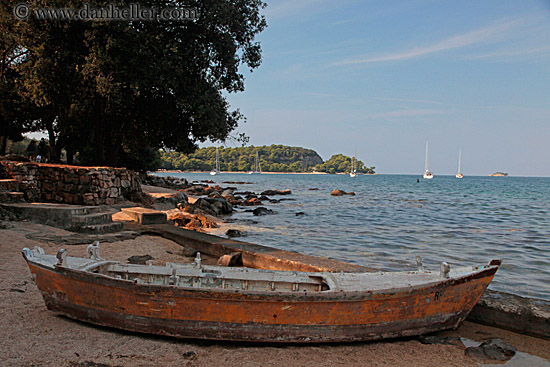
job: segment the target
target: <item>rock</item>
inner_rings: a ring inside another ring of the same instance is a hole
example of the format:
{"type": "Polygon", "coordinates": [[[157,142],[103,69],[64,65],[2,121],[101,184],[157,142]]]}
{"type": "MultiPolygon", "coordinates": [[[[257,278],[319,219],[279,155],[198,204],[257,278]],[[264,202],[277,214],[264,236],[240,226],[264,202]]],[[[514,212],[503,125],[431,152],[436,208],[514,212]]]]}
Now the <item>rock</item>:
{"type": "Polygon", "coordinates": [[[228,229],[226,232],[226,236],[230,237],[231,238],[238,237],[242,237],[247,235],[248,234],[244,231],[242,231],[235,229],[228,229]]]}
{"type": "Polygon", "coordinates": [[[302,216],[306,214],[303,212],[298,212],[294,215],[298,216],[302,216]]]}
{"type": "Polygon", "coordinates": [[[466,348],[465,353],[468,356],[484,360],[491,360],[506,361],[510,359],[514,356],[516,352],[516,348],[509,344],[497,338],[498,339],[491,339],[484,342],[478,347],[470,347],[466,348]]]}
{"type": "MultiPolygon", "coordinates": [[[[214,216],[218,215],[218,210],[216,210],[208,200],[204,198],[198,198],[193,205],[194,209],[199,209],[202,211],[206,212],[206,213],[214,216]]],[[[196,210],[193,211],[196,212],[196,210]]]]}
{"type": "Polygon", "coordinates": [[[249,206],[262,205],[262,202],[257,198],[251,198],[241,203],[241,205],[245,206],[249,206]]]}
{"type": "Polygon", "coordinates": [[[342,190],[338,189],[336,189],[331,192],[332,197],[333,196],[339,196],[346,195],[355,196],[355,193],[353,192],[346,192],[342,190]]]}
{"type": "Polygon", "coordinates": [[[459,346],[463,348],[465,346],[462,342],[459,337],[442,337],[435,335],[421,335],[417,337],[421,344],[432,344],[451,345],[455,345],[459,346]]]}
{"type": "Polygon", "coordinates": [[[270,196],[277,195],[288,195],[292,193],[291,190],[287,189],[283,190],[266,190],[261,193],[261,195],[266,195],[270,196]]]}
{"type": "Polygon", "coordinates": [[[274,214],[274,211],[270,209],[268,209],[264,207],[258,207],[252,211],[253,213],[253,215],[258,216],[270,214],[274,214]]]}
{"type": "Polygon", "coordinates": [[[131,264],[145,265],[147,261],[152,260],[153,260],[153,257],[148,254],[146,255],[134,255],[128,258],[127,261],[131,264]]]}
{"type": "Polygon", "coordinates": [[[188,351],[186,352],[185,352],[181,355],[186,359],[191,360],[195,360],[197,357],[197,353],[194,351],[188,351]]]}
{"type": "Polygon", "coordinates": [[[309,191],[317,191],[320,189],[318,188],[308,188],[309,191]]]}
{"type": "Polygon", "coordinates": [[[182,254],[183,256],[188,257],[196,257],[197,251],[196,249],[189,247],[183,247],[182,254]]]}
{"type": "Polygon", "coordinates": [[[220,197],[216,198],[207,198],[203,199],[205,200],[209,203],[210,203],[212,209],[216,212],[215,216],[222,215],[230,214],[233,212],[233,208],[231,204],[224,198],[223,197],[220,197]]]}
{"type": "Polygon", "coordinates": [[[213,198],[219,198],[223,196],[219,193],[220,192],[215,191],[213,191],[208,194],[208,197],[213,198]]]}
{"type": "Polygon", "coordinates": [[[228,255],[224,255],[219,258],[217,262],[218,265],[223,266],[234,267],[239,266],[243,266],[242,255],[243,254],[239,252],[235,252],[228,255]]]}
{"type": "Polygon", "coordinates": [[[233,199],[234,199],[234,196],[232,190],[226,189],[221,194],[222,198],[223,196],[226,200],[233,199]]]}
{"type": "Polygon", "coordinates": [[[201,227],[204,228],[218,228],[218,226],[214,219],[209,218],[207,215],[201,214],[200,213],[195,215],[195,219],[199,221],[200,221],[201,227]]]}
{"type": "Polygon", "coordinates": [[[256,194],[253,192],[249,191],[245,191],[243,192],[234,192],[234,195],[241,195],[245,196],[245,197],[249,195],[254,195],[252,196],[256,197],[256,194]]]}

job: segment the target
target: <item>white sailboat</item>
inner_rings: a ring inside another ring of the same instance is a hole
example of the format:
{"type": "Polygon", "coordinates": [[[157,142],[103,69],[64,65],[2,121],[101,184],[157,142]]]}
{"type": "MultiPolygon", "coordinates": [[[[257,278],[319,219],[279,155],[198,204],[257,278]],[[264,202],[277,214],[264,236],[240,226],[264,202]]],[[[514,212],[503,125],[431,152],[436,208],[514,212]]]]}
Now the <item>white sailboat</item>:
{"type": "Polygon", "coordinates": [[[357,176],[357,172],[356,153],[356,149],[354,152],[354,155],[352,159],[351,166],[350,177],[353,178],[357,176]]]}
{"type": "Polygon", "coordinates": [[[433,179],[434,176],[432,172],[430,170],[429,172],[428,154],[428,140],[426,143],[426,148],[425,167],[425,171],[423,177],[425,179],[433,179]]]}
{"type": "Polygon", "coordinates": [[[213,176],[219,174],[220,172],[219,156],[218,147],[216,147],[216,159],[215,168],[209,174],[213,176]]]}
{"type": "Polygon", "coordinates": [[[459,155],[458,170],[457,174],[455,176],[456,178],[461,179],[463,178],[463,174],[461,172],[461,149],[459,149],[459,155]]]}
{"type": "Polygon", "coordinates": [[[248,174],[261,174],[261,167],[259,158],[259,154],[257,150],[255,160],[255,167],[253,171],[248,172],[248,174]]]}

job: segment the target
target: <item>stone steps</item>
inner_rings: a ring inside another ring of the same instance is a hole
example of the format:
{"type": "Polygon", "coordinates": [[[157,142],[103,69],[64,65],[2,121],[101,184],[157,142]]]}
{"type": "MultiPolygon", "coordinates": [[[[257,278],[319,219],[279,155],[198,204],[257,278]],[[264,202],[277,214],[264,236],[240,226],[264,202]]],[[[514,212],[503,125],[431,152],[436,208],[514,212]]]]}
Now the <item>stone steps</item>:
{"type": "Polygon", "coordinates": [[[0,179],[0,191],[13,191],[17,192],[20,191],[19,185],[20,186],[18,181],[14,179],[0,179]]]}
{"type": "Polygon", "coordinates": [[[99,234],[112,233],[119,232],[123,230],[123,223],[119,222],[113,222],[104,224],[85,225],[78,228],[75,232],[90,234],[99,234]]]}
{"type": "Polygon", "coordinates": [[[20,192],[12,191],[0,191],[0,202],[3,203],[18,203],[23,202],[25,201],[24,197],[24,193],[20,192]]]}
{"type": "Polygon", "coordinates": [[[25,201],[25,196],[23,192],[20,192],[20,187],[19,182],[14,179],[0,179],[0,203],[17,203],[25,201]]]}
{"type": "Polygon", "coordinates": [[[90,214],[72,215],[72,221],[75,225],[82,226],[87,225],[106,224],[112,222],[112,214],[108,213],[94,213],[90,214]]]}
{"type": "Polygon", "coordinates": [[[62,204],[42,203],[0,203],[1,207],[10,211],[22,219],[27,219],[33,222],[60,228],[75,232],[93,234],[112,233],[120,231],[124,228],[122,223],[113,223],[112,218],[113,211],[110,207],[96,206],[82,206],[62,204]]]}

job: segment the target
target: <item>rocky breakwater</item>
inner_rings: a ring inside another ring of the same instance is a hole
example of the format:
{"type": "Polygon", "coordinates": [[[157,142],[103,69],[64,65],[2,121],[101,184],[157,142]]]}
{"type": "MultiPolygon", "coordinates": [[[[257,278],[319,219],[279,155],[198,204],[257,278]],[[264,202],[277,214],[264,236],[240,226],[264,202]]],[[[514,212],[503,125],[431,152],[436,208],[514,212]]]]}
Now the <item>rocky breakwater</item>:
{"type": "Polygon", "coordinates": [[[139,178],[133,171],[124,168],[102,167],[85,167],[64,165],[15,162],[3,162],[10,176],[23,185],[25,192],[25,197],[29,200],[36,201],[83,205],[111,205],[126,200],[139,200],[142,194],[139,178]]]}
{"type": "MultiPolygon", "coordinates": [[[[176,205],[176,210],[169,210],[166,217],[177,226],[183,227],[194,230],[201,231],[205,228],[217,228],[221,219],[231,215],[238,207],[254,207],[254,210],[248,210],[255,215],[274,214],[272,210],[262,207],[264,202],[277,203],[282,199],[270,199],[267,195],[291,195],[291,190],[266,190],[259,194],[249,191],[239,192],[236,187],[222,187],[218,185],[210,185],[202,183],[190,183],[182,178],[149,175],[141,180],[145,183],[152,186],[157,186],[179,191],[186,194],[186,200],[180,200],[176,205]]],[[[241,230],[240,235],[246,235],[241,230]]]]}

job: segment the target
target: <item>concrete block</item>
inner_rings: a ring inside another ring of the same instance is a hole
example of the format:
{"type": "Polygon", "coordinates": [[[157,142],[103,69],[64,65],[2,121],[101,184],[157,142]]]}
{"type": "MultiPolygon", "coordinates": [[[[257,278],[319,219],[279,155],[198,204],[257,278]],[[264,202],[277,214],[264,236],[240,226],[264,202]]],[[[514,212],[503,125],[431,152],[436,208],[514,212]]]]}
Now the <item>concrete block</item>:
{"type": "Polygon", "coordinates": [[[167,220],[166,213],[155,210],[146,208],[138,207],[133,207],[131,208],[121,208],[122,212],[124,213],[141,224],[166,224],[167,220]]]}

